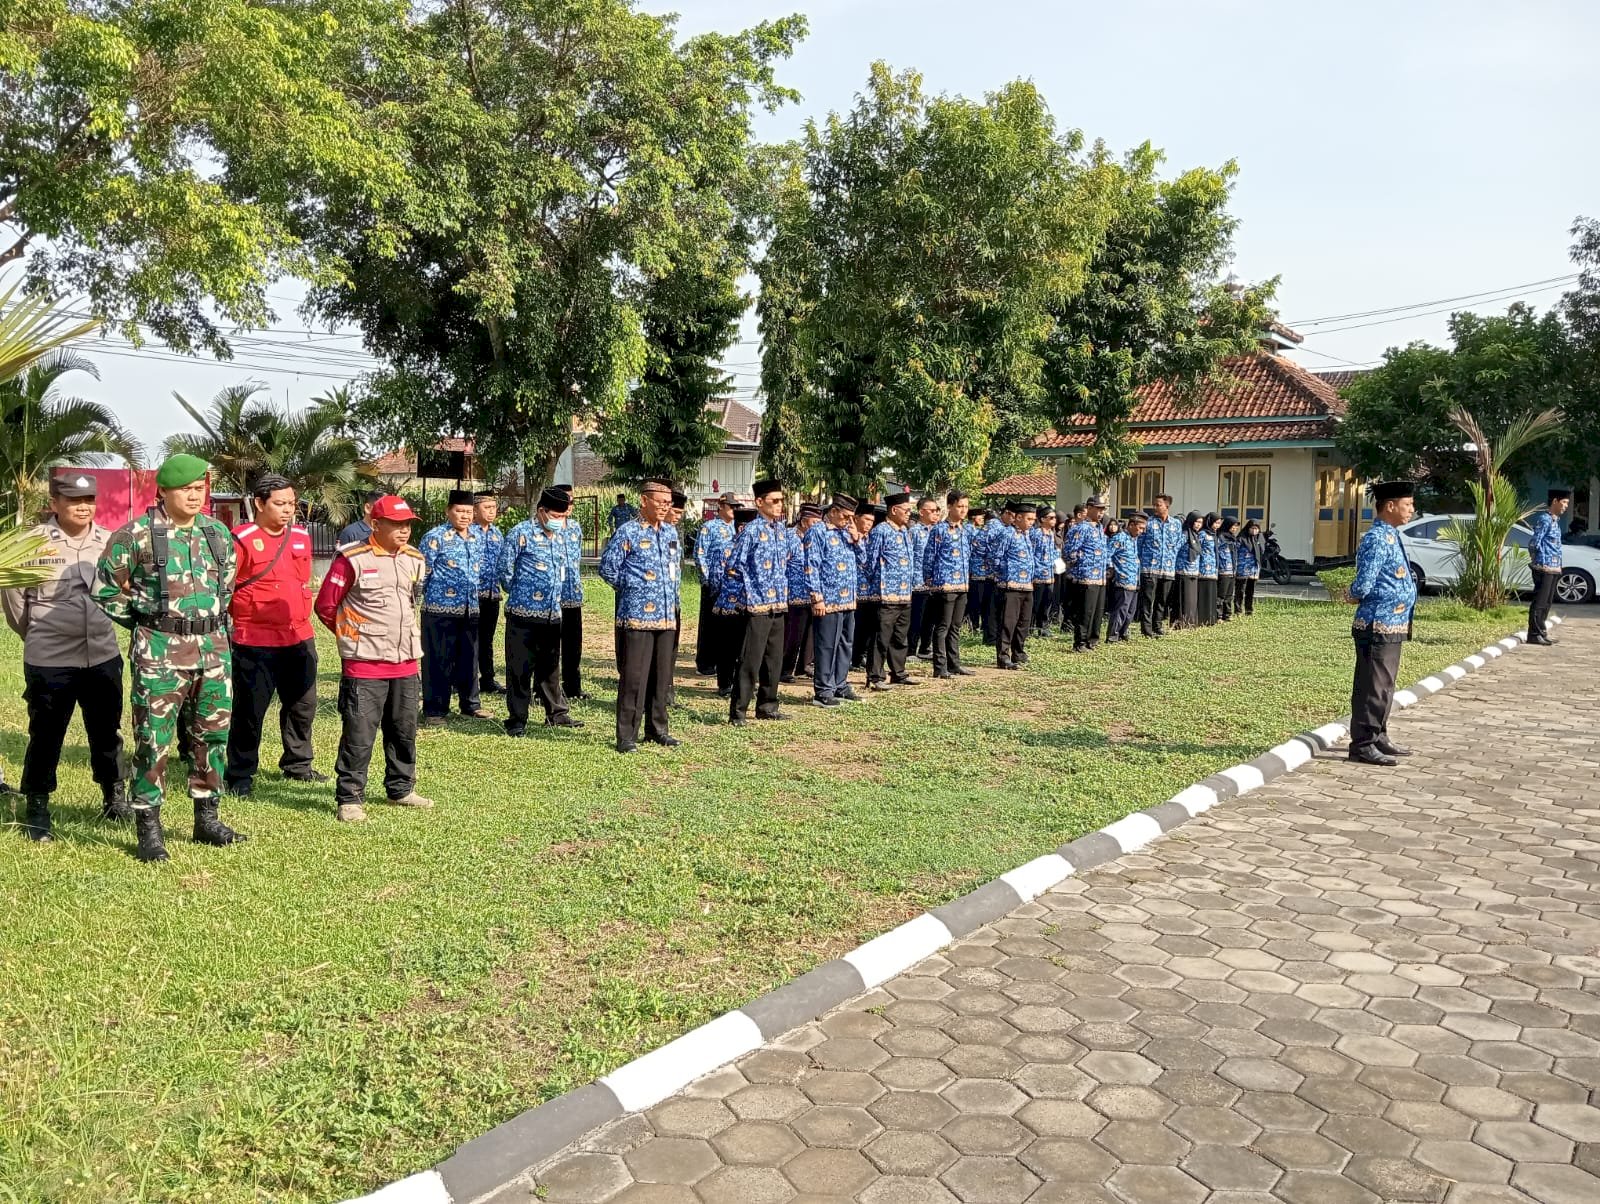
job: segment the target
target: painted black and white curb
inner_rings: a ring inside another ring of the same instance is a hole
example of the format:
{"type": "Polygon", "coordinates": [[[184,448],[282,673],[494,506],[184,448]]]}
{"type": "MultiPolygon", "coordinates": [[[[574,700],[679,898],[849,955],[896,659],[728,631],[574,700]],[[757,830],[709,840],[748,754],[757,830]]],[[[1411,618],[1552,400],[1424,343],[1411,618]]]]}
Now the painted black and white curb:
{"type": "MultiPolygon", "coordinates": [[[[1128,854],[1224,801],[1248,793],[1296,769],[1348,738],[1347,720],[1339,720],[1295,736],[1249,762],[1227,768],[1178,792],[1165,802],[1133,814],[1018,867],[967,894],[919,916],[730,1013],[721,1016],[587,1085],[525,1112],[464,1145],[443,1163],[345,1204],[475,1204],[512,1183],[589,1132],[624,1115],[649,1108],[685,1086],[877,986],[984,925],[995,921],[1072,875],[1128,854]]],[[[1519,631],[1395,694],[1396,706],[1408,709],[1527,641],[1519,631]]]]}

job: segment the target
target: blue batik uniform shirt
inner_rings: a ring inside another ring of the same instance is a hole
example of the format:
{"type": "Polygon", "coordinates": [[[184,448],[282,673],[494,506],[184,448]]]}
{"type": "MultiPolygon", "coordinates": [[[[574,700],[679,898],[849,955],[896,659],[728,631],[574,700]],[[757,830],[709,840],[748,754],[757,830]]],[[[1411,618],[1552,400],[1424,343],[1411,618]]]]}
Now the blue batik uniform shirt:
{"type": "Polygon", "coordinates": [[[1563,567],[1563,559],[1560,520],[1547,510],[1535,516],[1532,522],[1532,540],[1529,550],[1531,566],[1534,572],[1560,573],[1563,567]]]}
{"type": "Polygon", "coordinates": [[[582,528],[576,518],[570,516],[561,530],[567,549],[569,569],[563,590],[562,605],[566,608],[581,607],[584,600],[581,571],[583,540],[582,528]]]}
{"type": "Polygon", "coordinates": [[[935,526],[928,539],[923,556],[921,577],[930,592],[947,593],[965,592],[969,586],[974,528],[967,524],[953,526],[945,521],[935,526]]]}
{"type": "Polygon", "coordinates": [[[1200,535],[1201,545],[1197,575],[1202,579],[1215,579],[1218,574],[1217,540],[1215,534],[1209,531],[1202,531],[1200,535]]]}
{"type": "Polygon", "coordinates": [[[1102,528],[1096,523],[1085,520],[1075,525],[1069,530],[1063,552],[1068,580],[1077,584],[1100,585],[1105,583],[1108,552],[1106,537],[1102,528]]]}
{"type": "Polygon", "coordinates": [[[788,530],[782,521],[759,517],[747,524],[736,540],[728,572],[737,585],[738,610],[748,614],[786,612],[788,604],[788,530]]]}
{"type": "Polygon", "coordinates": [[[501,543],[498,577],[506,592],[506,615],[520,620],[556,623],[561,621],[561,599],[569,566],[567,544],[561,528],[546,528],[534,518],[516,524],[501,543]]]}
{"type": "Polygon", "coordinates": [[[912,586],[913,592],[924,592],[927,588],[921,571],[927,546],[935,529],[944,524],[940,523],[928,525],[921,522],[920,518],[909,527],[911,548],[912,586]]]}
{"type": "Polygon", "coordinates": [[[996,518],[981,527],[969,523],[970,535],[969,581],[983,581],[992,579],[992,571],[989,553],[989,544],[995,531],[1001,525],[996,518]]]}
{"type": "Polygon", "coordinates": [[[1167,519],[1150,518],[1145,532],[1139,537],[1138,546],[1141,568],[1145,572],[1159,578],[1173,578],[1176,573],[1176,563],[1183,535],[1181,519],[1169,514],[1167,519]]]}
{"type": "Polygon", "coordinates": [[[446,522],[424,534],[420,549],[428,568],[421,606],[422,612],[445,615],[477,615],[479,608],[480,570],[480,550],[483,545],[470,526],[465,534],[459,532],[446,522]]]}
{"type": "Polygon", "coordinates": [[[826,612],[854,610],[857,604],[857,583],[858,563],[855,545],[850,542],[845,528],[834,528],[824,521],[814,524],[804,539],[809,579],[811,584],[810,600],[814,604],[821,601],[826,612]]]}
{"type": "Polygon", "coordinates": [[[888,521],[876,524],[869,536],[865,564],[865,570],[871,599],[886,604],[910,603],[913,582],[912,535],[910,527],[901,529],[888,521]]]}
{"type": "Polygon", "coordinates": [[[1236,541],[1218,537],[1216,541],[1217,571],[1219,576],[1231,576],[1236,574],[1238,545],[1236,541]]]}
{"type": "Polygon", "coordinates": [[[798,528],[789,528],[786,533],[789,554],[788,559],[788,596],[790,605],[808,605],[812,595],[810,566],[807,557],[804,537],[798,528]]]}
{"type": "Polygon", "coordinates": [[[1242,537],[1236,544],[1237,553],[1235,570],[1236,576],[1249,579],[1255,579],[1259,577],[1259,563],[1252,543],[1242,537]]]}
{"type": "Polygon", "coordinates": [[[734,534],[733,523],[714,517],[703,525],[696,540],[694,556],[703,583],[715,585],[719,582],[726,551],[732,548],[734,534]],[[713,575],[718,579],[712,582],[713,575]]]}
{"type": "Polygon", "coordinates": [[[1134,589],[1138,587],[1141,570],[1139,550],[1134,538],[1125,531],[1121,531],[1109,539],[1108,550],[1110,579],[1118,588],[1134,589]]]}
{"type": "Polygon", "coordinates": [[[1369,642],[1396,642],[1409,633],[1417,592],[1415,580],[1410,571],[1409,559],[1399,532],[1381,519],[1375,520],[1358,547],[1355,579],[1347,591],[1358,603],[1352,626],[1353,637],[1369,642]]]}
{"type": "Polygon", "coordinates": [[[1029,539],[1034,569],[1034,580],[1036,585],[1053,583],[1055,574],[1054,565],[1057,555],[1054,533],[1036,526],[1026,533],[1029,539]]]}
{"type": "Polygon", "coordinates": [[[997,588],[1013,591],[1031,591],[1033,587],[1033,568],[1031,546],[1025,533],[1015,528],[1001,525],[991,548],[991,562],[997,588]]]}
{"type": "Polygon", "coordinates": [[[499,599],[501,589],[500,574],[501,554],[505,536],[497,526],[484,527],[474,522],[471,530],[480,541],[480,564],[479,599],[499,599]]]}
{"type": "Polygon", "coordinates": [[[636,519],[628,522],[618,529],[603,553],[600,566],[600,575],[616,592],[615,626],[637,630],[673,630],[676,625],[676,589],[673,572],[677,532],[668,525],[653,526],[636,519]]]}

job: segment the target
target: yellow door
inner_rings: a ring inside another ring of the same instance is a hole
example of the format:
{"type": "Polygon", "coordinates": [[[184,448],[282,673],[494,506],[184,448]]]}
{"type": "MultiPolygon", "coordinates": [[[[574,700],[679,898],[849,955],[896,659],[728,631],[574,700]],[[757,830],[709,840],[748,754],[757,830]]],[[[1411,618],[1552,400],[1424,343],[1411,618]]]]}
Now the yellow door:
{"type": "Polygon", "coordinates": [[[1338,467],[1318,467],[1317,472],[1314,523],[1314,556],[1318,558],[1335,558],[1347,554],[1343,550],[1348,524],[1344,485],[1345,469],[1338,467]]]}

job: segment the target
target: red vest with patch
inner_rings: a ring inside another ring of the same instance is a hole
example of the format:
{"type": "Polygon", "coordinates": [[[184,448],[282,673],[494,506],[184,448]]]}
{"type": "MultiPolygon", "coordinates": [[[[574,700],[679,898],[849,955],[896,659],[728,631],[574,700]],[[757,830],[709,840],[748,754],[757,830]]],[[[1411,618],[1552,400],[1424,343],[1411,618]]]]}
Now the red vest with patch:
{"type": "Polygon", "coordinates": [[[311,585],[313,563],[311,537],[304,527],[292,525],[276,537],[252,521],[233,529],[238,556],[237,582],[243,583],[265,572],[265,576],[234,593],[230,608],[233,624],[232,643],[255,647],[287,647],[313,638],[311,618],[314,596],[311,585]],[[278,556],[280,540],[287,542],[278,556]]]}

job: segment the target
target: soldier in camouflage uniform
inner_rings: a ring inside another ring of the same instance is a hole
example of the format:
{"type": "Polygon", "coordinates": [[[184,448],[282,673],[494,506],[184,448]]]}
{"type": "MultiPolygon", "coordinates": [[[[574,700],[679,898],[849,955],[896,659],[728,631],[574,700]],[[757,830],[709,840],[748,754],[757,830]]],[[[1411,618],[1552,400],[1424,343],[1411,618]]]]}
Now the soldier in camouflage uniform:
{"type": "Polygon", "coordinates": [[[232,538],[226,526],[204,514],[206,462],[194,456],[179,455],[168,458],[156,475],[161,502],[114,533],[98,567],[94,597],[112,621],[131,630],[132,705],[134,726],[133,803],[138,836],[137,856],[144,861],[167,861],[160,818],[168,754],[181,725],[193,759],[188,785],[195,809],[194,840],[220,847],[246,838],[219,822],[218,800],[226,765],[226,747],[231,714],[231,653],[226,615],[237,566],[232,538]],[[193,719],[180,721],[180,713],[192,701],[193,719]]]}

